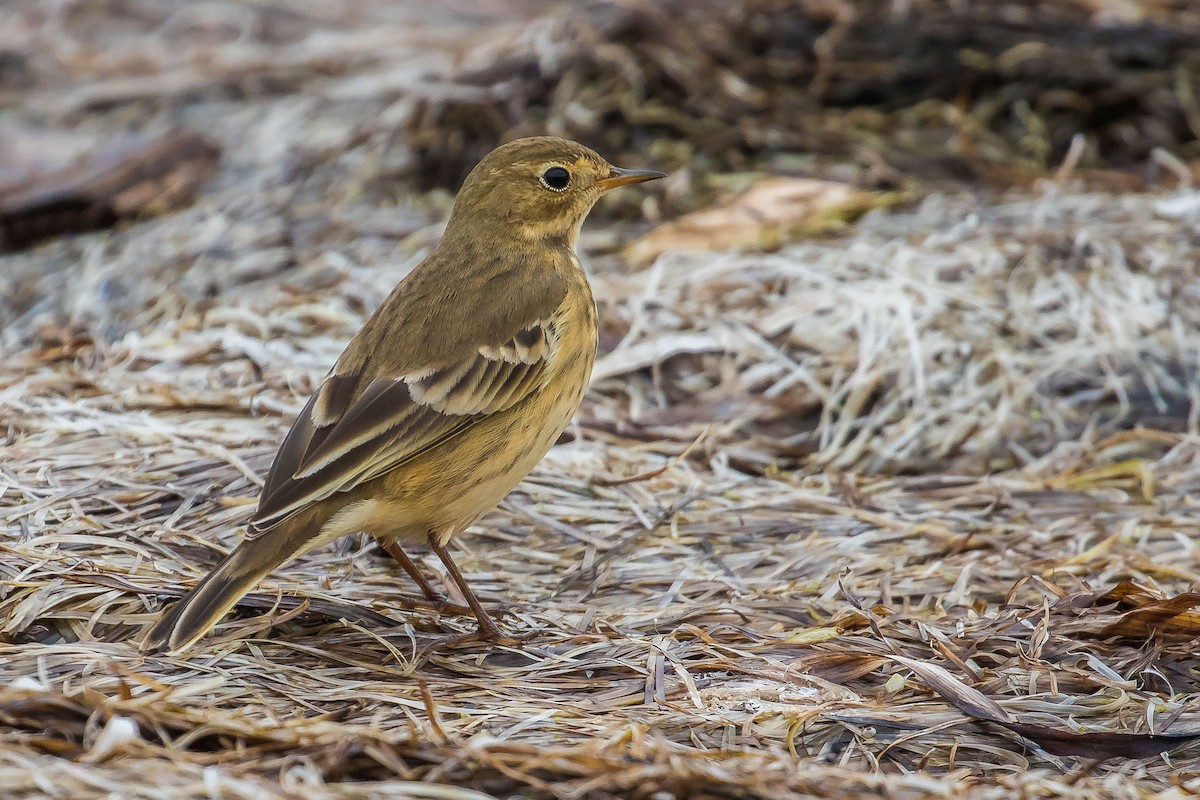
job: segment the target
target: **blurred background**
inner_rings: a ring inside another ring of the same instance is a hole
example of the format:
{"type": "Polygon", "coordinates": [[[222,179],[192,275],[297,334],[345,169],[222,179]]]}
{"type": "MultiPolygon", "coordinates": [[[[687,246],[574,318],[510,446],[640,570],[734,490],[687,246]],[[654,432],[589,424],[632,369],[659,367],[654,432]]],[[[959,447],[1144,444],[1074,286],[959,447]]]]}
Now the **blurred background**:
{"type": "Polygon", "coordinates": [[[1198,152],[1200,9],[1185,0],[991,0],[969,3],[810,0],[734,2],[541,2],[521,0],[427,4],[358,0],[341,4],[146,0],[9,0],[0,10],[0,100],[5,110],[0,168],[8,249],[60,230],[143,213],[209,174],[207,163],[226,153],[225,180],[306,184],[300,194],[400,203],[415,190],[455,189],[475,161],[501,141],[546,132],[586,141],[618,162],[649,160],[672,171],[676,180],[644,210],[661,217],[692,208],[727,186],[724,175],[757,171],[832,177],[870,188],[1023,187],[1070,162],[1077,175],[1116,190],[1139,189],[1191,171],[1198,152]],[[160,192],[117,199],[138,177],[99,179],[95,172],[136,134],[147,137],[181,126],[192,137],[143,156],[161,176],[160,192]],[[79,197],[38,219],[29,192],[61,193],[71,185],[68,175],[51,182],[44,173],[90,154],[74,178],[79,197]]]}

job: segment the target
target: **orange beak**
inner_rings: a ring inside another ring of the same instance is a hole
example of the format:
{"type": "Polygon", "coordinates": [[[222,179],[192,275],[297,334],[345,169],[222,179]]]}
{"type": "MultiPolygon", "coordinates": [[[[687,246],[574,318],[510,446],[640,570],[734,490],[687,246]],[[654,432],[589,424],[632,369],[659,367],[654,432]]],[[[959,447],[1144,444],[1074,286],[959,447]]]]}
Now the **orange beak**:
{"type": "Polygon", "coordinates": [[[639,169],[624,169],[613,167],[608,176],[595,184],[605,191],[622,186],[666,177],[666,173],[657,170],[639,169]]]}

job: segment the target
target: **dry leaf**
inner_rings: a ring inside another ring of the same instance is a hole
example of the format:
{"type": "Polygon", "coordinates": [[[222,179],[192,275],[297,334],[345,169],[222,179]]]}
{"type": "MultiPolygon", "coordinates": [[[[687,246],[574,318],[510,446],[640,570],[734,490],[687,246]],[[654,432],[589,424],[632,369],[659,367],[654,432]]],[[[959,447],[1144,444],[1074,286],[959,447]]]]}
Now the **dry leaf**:
{"type": "Polygon", "coordinates": [[[631,244],[626,251],[627,258],[635,264],[647,264],[664,252],[679,250],[726,250],[736,248],[771,248],[791,239],[808,236],[843,227],[871,209],[894,205],[902,199],[901,194],[864,191],[842,183],[804,178],[769,177],[760,181],[730,202],[718,207],[690,214],[660,226],[631,244]]]}
{"type": "Polygon", "coordinates": [[[1172,637],[1193,638],[1200,636],[1200,612],[1193,609],[1200,604],[1200,592],[1187,592],[1173,597],[1148,603],[1126,613],[1102,629],[1102,634],[1131,639],[1146,640],[1156,635],[1172,637]]]}
{"type": "Polygon", "coordinates": [[[1135,734],[1100,732],[1081,732],[1057,729],[1014,721],[1008,712],[991,699],[964,683],[941,666],[897,655],[891,655],[891,659],[911,669],[941,697],[965,715],[997,724],[1033,742],[1047,752],[1056,755],[1079,756],[1089,758],[1124,758],[1153,756],[1199,739],[1200,731],[1172,734],[1135,734]]]}
{"type": "Polygon", "coordinates": [[[14,183],[0,184],[0,251],[23,249],[55,236],[105,228],[127,219],[164,212],[189,202],[198,186],[215,172],[221,150],[203,136],[185,133],[170,133],[150,139],[139,137],[101,144],[77,159],[54,165],[43,163],[30,175],[0,168],[0,175],[20,176],[14,183]]]}
{"type": "Polygon", "coordinates": [[[891,659],[911,669],[938,694],[961,712],[974,718],[1004,724],[1013,722],[1011,716],[998,704],[977,690],[968,686],[941,666],[898,655],[891,655],[891,659]]]}
{"type": "Polygon", "coordinates": [[[1054,609],[1090,609],[1097,606],[1110,606],[1108,613],[1089,612],[1080,618],[1093,623],[1080,631],[1092,635],[1145,641],[1155,636],[1166,637],[1176,640],[1200,637],[1200,592],[1187,592],[1171,597],[1129,580],[1124,580],[1109,590],[1071,594],[1054,603],[1054,609]],[[1114,609],[1124,613],[1115,614],[1114,609]]]}

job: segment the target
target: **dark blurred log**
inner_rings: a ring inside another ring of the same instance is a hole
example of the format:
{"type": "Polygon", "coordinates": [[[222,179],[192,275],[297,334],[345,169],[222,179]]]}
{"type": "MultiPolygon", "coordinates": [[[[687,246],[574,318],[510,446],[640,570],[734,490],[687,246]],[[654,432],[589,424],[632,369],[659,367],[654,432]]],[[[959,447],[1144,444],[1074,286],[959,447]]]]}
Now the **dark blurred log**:
{"type": "Polygon", "coordinates": [[[1140,20],[1104,15],[1075,0],[982,0],[970,3],[800,0],[652,0],[606,0],[560,10],[505,37],[492,36],[469,47],[455,73],[440,77],[436,85],[458,88],[419,96],[408,124],[419,179],[451,187],[500,139],[551,131],[586,141],[614,159],[644,152],[655,143],[686,140],[690,148],[663,146],[658,163],[670,169],[703,154],[702,167],[734,171],[754,166],[756,157],[783,152],[822,154],[928,178],[1021,180],[1056,169],[1078,133],[1087,138],[1081,167],[1143,167],[1156,147],[1190,158],[1200,158],[1200,17],[1192,4],[1164,7],[1140,20]]]}
{"type": "Polygon", "coordinates": [[[162,213],[190,203],[199,185],[214,173],[220,154],[218,147],[202,136],[186,133],[170,133],[153,139],[123,142],[92,152],[62,167],[49,169],[6,185],[0,182],[0,252],[24,249],[45,240],[67,234],[99,230],[126,221],[162,213]]]}

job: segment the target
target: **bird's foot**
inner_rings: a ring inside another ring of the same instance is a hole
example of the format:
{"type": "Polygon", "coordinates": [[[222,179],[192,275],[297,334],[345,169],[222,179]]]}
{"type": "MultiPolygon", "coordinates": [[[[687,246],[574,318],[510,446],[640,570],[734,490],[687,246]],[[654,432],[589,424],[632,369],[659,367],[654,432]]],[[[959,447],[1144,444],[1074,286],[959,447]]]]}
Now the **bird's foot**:
{"type": "Polygon", "coordinates": [[[454,644],[462,644],[472,642],[480,642],[499,647],[520,647],[532,640],[536,635],[537,631],[529,631],[519,634],[512,634],[497,629],[493,631],[478,630],[473,633],[464,635],[450,641],[454,644]]]}
{"type": "Polygon", "coordinates": [[[516,618],[518,608],[517,604],[507,603],[499,603],[486,606],[485,610],[490,617],[500,620],[507,618],[516,618]]]}
{"type": "MultiPolygon", "coordinates": [[[[469,606],[456,603],[446,599],[438,601],[430,600],[421,604],[440,613],[445,613],[457,616],[475,616],[474,610],[469,606]]],[[[517,606],[512,604],[498,604],[485,607],[485,611],[489,617],[499,620],[509,617],[515,617],[517,606]]]]}
{"type": "Polygon", "coordinates": [[[481,625],[476,634],[480,640],[504,646],[517,646],[533,639],[538,634],[537,630],[529,630],[520,634],[514,634],[503,631],[495,624],[486,627],[481,625]]]}
{"type": "Polygon", "coordinates": [[[518,646],[533,639],[539,632],[535,629],[519,634],[512,634],[501,629],[491,618],[492,611],[489,611],[489,617],[477,617],[478,625],[476,632],[455,637],[444,643],[456,644],[479,641],[501,646],[518,646]]]}
{"type": "Polygon", "coordinates": [[[452,602],[445,599],[433,600],[422,597],[416,597],[409,595],[401,595],[394,601],[397,607],[407,611],[423,612],[430,611],[456,616],[472,616],[473,612],[470,607],[452,602]]]}
{"type": "Polygon", "coordinates": [[[530,631],[517,635],[511,635],[496,628],[492,631],[487,631],[480,629],[472,632],[454,635],[438,639],[434,645],[434,650],[439,650],[477,642],[482,642],[490,645],[502,647],[519,647],[529,641],[536,635],[537,631],[530,631]]]}

